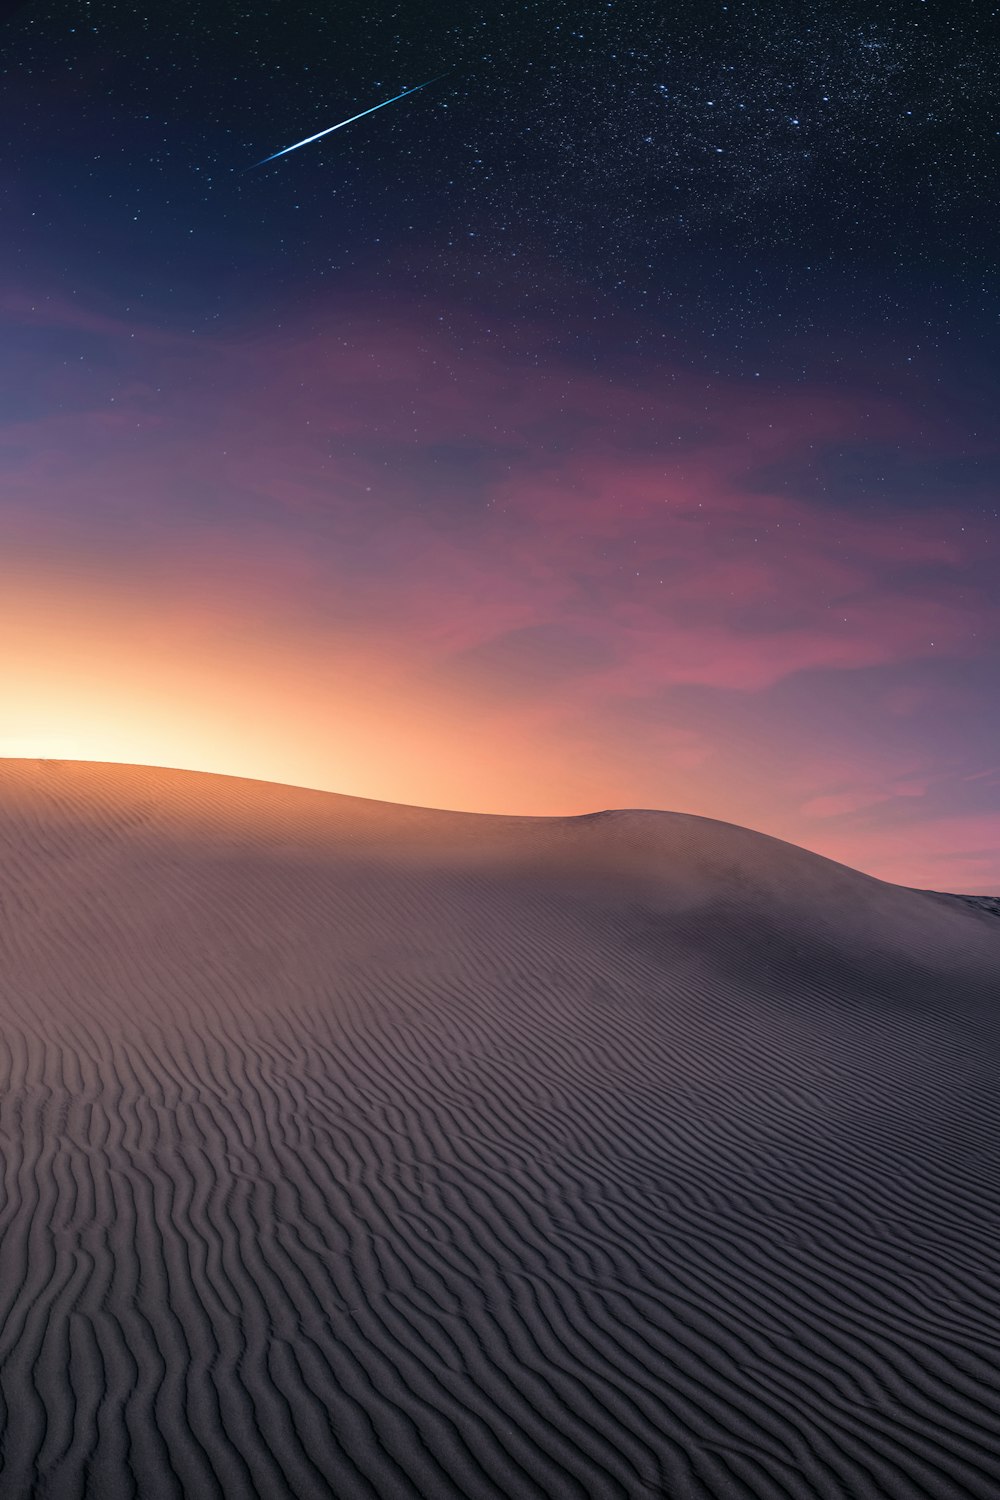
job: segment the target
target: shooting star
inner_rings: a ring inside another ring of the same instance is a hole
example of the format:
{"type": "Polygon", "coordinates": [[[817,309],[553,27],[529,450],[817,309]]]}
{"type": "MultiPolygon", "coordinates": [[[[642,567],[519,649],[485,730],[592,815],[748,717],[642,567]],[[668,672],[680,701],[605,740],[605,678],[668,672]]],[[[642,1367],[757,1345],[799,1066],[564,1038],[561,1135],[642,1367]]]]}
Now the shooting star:
{"type": "Polygon", "coordinates": [[[442,74],[410,89],[405,90],[393,97],[306,138],[263,159],[252,166],[257,167],[315,141],[332,132],[340,129],[382,108],[430,85],[446,75],[442,74]]]}

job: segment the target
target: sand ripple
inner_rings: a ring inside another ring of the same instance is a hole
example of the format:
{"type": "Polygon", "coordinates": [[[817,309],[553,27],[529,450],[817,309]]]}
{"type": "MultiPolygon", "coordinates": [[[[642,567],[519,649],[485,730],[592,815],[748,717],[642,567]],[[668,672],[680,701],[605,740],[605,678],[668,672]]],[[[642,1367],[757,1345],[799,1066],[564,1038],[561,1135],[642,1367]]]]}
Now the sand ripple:
{"type": "Polygon", "coordinates": [[[672,1500],[997,1496],[1000,1492],[1000,919],[985,905],[887,886],[760,835],[695,818],[644,812],[524,820],[434,813],[225,778],[127,767],[0,761],[0,1497],[104,1500],[455,1497],[668,1497],[672,1500]]]}

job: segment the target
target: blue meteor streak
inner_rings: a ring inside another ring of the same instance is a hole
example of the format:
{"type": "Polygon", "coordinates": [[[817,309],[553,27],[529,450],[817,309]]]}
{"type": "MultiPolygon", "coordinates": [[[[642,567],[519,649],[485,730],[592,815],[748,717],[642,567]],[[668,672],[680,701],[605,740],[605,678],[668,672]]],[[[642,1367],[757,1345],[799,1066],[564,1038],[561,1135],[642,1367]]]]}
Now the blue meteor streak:
{"type": "Polygon", "coordinates": [[[395,96],[304,139],[265,158],[253,165],[259,166],[297,149],[318,139],[384,107],[426,87],[446,75],[442,74],[417,86],[403,91],[395,96]]]}

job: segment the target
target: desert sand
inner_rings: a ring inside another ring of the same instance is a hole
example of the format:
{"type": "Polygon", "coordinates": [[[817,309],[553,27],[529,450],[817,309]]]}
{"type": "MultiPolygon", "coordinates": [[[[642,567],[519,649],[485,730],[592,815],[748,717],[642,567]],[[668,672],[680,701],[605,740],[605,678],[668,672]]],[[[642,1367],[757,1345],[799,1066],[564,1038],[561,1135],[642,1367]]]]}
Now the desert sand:
{"type": "Polygon", "coordinates": [[[424,810],[212,775],[113,765],[0,760],[0,1497],[358,1499],[665,1497],[675,1500],[1000,1496],[1000,917],[985,903],[894,887],[760,834],[688,815],[633,810],[564,818],[507,818],[424,810]]]}

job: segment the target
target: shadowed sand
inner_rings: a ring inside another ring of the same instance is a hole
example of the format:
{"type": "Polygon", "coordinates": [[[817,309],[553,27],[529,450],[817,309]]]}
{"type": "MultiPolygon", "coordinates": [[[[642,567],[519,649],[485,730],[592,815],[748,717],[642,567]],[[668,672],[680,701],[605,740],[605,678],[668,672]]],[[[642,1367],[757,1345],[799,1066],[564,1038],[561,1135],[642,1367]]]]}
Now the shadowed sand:
{"type": "Polygon", "coordinates": [[[763,1499],[1000,1496],[1000,919],[986,904],[890,886],[760,834],[695,817],[643,811],[554,819],[454,815],[210,775],[111,765],[0,761],[0,1496],[18,1497],[338,1497],[525,1497],[759,1497],[763,1499]]]}

